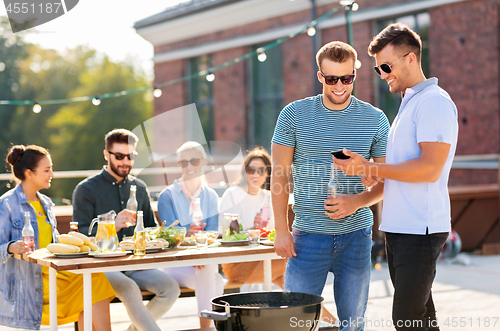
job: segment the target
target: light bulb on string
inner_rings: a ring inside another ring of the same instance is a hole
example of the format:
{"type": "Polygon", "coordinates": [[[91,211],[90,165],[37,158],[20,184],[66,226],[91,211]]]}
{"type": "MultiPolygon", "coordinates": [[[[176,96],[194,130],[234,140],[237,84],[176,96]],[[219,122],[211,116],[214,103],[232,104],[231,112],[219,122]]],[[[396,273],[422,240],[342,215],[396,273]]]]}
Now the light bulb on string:
{"type": "Polygon", "coordinates": [[[154,97],[159,98],[162,94],[162,90],[156,86],[155,85],[153,93],[154,97]]]}
{"type": "Polygon", "coordinates": [[[101,103],[101,99],[97,96],[95,96],[92,100],[92,104],[96,106],[100,105],[101,103]]]}
{"type": "Polygon", "coordinates": [[[308,36],[312,37],[313,36],[316,34],[316,30],[315,28],[311,26],[311,27],[308,28],[307,31],[308,36]]]}
{"type": "Polygon", "coordinates": [[[213,73],[209,71],[207,75],[206,76],[206,80],[209,82],[213,82],[215,80],[215,76],[214,73],[213,73]]]}
{"type": "Polygon", "coordinates": [[[359,7],[358,3],[354,2],[351,6],[351,10],[353,11],[357,11],[359,8],[359,7]]]}
{"type": "Polygon", "coordinates": [[[358,58],[355,63],[355,68],[356,70],[360,68],[361,68],[362,64],[360,60],[358,58]]]}
{"type": "Polygon", "coordinates": [[[262,62],[266,61],[267,57],[267,56],[263,48],[258,48],[257,51],[258,55],[257,57],[260,62],[262,62]]]}
{"type": "Polygon", "coordinates": [[[36,113],[40,113],[42,109],[41,105],[37,102],[34,102],[33,108],[33,112],[36,113]]]}

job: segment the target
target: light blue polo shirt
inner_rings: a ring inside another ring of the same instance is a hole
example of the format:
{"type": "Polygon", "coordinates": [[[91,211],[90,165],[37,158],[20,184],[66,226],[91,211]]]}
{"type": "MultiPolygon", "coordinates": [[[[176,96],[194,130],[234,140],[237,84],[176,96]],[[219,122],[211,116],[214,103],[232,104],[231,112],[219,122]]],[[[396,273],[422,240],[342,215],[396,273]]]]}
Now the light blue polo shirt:
{"type": "Polygon", "coordinates": [[[433,183],[409,183],[385,179],[384,200],[380,230],[393,233],[412,234],[425,234],[427,229],[430,234],[451,231],[450,201],[447,184],[452,163],[456,148],[458,134],[457,109],[447,92],[438,86],[438,78],[431,78],[406,90],[400,109],[391,127],[387,148],[386,163],[395,164],[420,157],[419,142],[444,142],[451,145],[445,165],[437,182],[433,183]]]}
{"type": "MultiPolygon", "coordinates": [[[[382,111],[365,102],[359,100],[353,96],[349,105],[344,110],[332,110],[325,107],[323,103],[322,94],[290,103],[281,112],[277,121],[272,142],[284,146],[294,147],[294,152],[292,166],[292,173],[294,184],[294,200],[293,210],[295,214],[293,228],[308,232],[326,234],[343,234],[355,231],[372,225],[373,221],[373,215],[368,207],[360,209],[353,214],[340,220],[333,220],[325,215],[324,202],[328,196],[327,189],[327,184],[330,178],[332,161],[331,152],[346,148],[359,154],[368,159],[375,157],[384,157],[385,153],[389,124],[386,116],[382,111]]],[[[359,176],[347,176],[338,171],[341,190],[340,194],[356,194],[366,190],[359,176]]]]}

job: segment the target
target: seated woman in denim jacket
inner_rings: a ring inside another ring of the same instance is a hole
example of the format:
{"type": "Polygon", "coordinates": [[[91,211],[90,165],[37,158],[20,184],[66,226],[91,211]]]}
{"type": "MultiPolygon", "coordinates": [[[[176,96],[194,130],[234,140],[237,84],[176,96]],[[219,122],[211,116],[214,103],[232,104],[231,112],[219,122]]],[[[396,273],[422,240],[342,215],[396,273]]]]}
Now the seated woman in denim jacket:
{"type": "MultiPolygon", "coordinates": [[[[195,198],[199,198],[202,212],[204,217],[204,231],[218,231],[218,195],[214,190],[208,187],[203,179],[203,167],[207,162],[207,157],[202,145],[196,142],[190,141],[182,145],[177,151],[177,159],[182,171],[182,177],[162,191],[158,200],[158,212],[161,221],[166,221],[167,226],[178,219],[181,225],[187,229],[186,237],[200,230],[193,222],[192,218],[195,198]]],[[[198,314],[203,310],[211,310],[211,299],[223,294],[224,284],[223,278],[218,272],[218,265],[204,265],[206,266],[167,268],[163,270],[178,282],[180,286],[187,287],[195,290],[198,306],[198,314]]],[[[211,321],[200,316],[200,328],[208,328],[211,321]]]]}
{"type": "MultiPolygon", "coordinates": [[[[49,325],[48,268],[25,261],[21,261],[13,258],[12,253],[24,254],[29,252],[29,248],[22,240],[22,230],[24,223],[24,212],[31,213],[31,222],[34,229],[35,249],[43,248],[52,242],[56,242],[56,221],[52,209],[53,204],[49,198],[37,191],[50,187],[53,175],[51,158],[47,150],[41,147],[33,145],[27,146],[18,145],[11,148],[6,158],[15,176],[20,182],[15,188],[5,193],[0,200],[0,325],[18,328],[39,329],[41,325],[49,325]]],[[[58,325],[79,321],[79,330],[83,330],[83,276],[67,272],[57,272],[57,311],[58,325]]],[[[94,330],[111,331],[109,301],[116,295],[103,273],[92,274],[93,324],[94,330]]]]}

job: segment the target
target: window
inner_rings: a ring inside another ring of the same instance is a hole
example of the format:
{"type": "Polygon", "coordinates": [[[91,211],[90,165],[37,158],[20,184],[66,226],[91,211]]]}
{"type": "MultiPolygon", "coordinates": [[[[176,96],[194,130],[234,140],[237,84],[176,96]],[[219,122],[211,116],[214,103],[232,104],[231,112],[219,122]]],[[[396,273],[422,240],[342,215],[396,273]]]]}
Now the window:
{"type": "MultiPolygon", "coordinates": [[[[264,62],[260,62],[255,55],[248,63],[248,68],[250,80],[248,85],[251,101],[248,116],[248,148],[252,148],[256,145],[262,146],[270,152],[271,141],[278,116],[283,106],[282,58],[281,44],[265,51],[267,58],[264,62]]],[[[255,50],[262,46],[254,46],[251,50],[255,50]]]]}
{"type": "MultiPolygon", "coordinates": [[[[405,24],[418,34],[420,35],[422,42],[422,57],[421,61],[423,70],[426,77],[429,78],[429,60],[428,39],[428,35],[430,23],[430,15],[427,12],[384,20],[377,23],[377,34],[390,24],[398,22],[405,24]]],[[[401,98],[400,94],[394,94],[390,92],[388,86],[381,80],[377,78],[377,83],[378,97],[377,106],[384,111],[391,123],[397,114],[401,102],[401,98]]]]}
{"type": "MultiPolygon", "coordinates": [[[[208,82],[204,75],[188,80],[188,103],[195,103],[201,123],[206,141],[209,142],[214,140],[213,100],[212,83],[208,82]]],[[[190,59],[188,63],[188,70],[189,74],[194,74],[206,70],[211,67],[211,59],[209,55],[205,55],[190,59]]]]}

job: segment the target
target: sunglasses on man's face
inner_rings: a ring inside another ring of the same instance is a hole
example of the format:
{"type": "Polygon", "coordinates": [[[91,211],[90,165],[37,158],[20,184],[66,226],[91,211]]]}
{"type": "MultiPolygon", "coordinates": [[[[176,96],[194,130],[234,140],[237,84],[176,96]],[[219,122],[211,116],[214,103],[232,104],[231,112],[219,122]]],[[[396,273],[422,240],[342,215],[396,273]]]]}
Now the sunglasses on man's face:
{"type": "Polygon", "coordinates": [[[392,66],[399,61],[411,53],[412,52],[409,52],[391,64],[384,63],[379,66],[374,66],[374,69],[379,76],[381,75],[381,70],[386,73],[388,74],[392,72],[392,66]]]}
{"type": "Polygon", "coordinates": [[[114,155],[115,159],[120,161],[125,159],[126,156],[129,160],[134,160],[136,156],[138,153],[134,151],[134,152],[127,154],[125,154],[117,152],[113,152],[108,150],[108,154],[109,153],[113,155],[114,155]]]}
{"type": "Polygon", "coordinates": [[[179,160],[178,163],[182,168],[186,168],[190,162],[193,166],[198,166],[200,163],[201,159],[199,158],[193,158],[189,160],[179,160]]]}
{"type": "Polygon", "coordinates": [[[320,71],[320,73],[325,80],[326,85],[335,85],[338,83],[339,79],[343,85],[349,85],[353,83],[355,79],[355,75],[334,76],[329,76],[324,74],[320,71]]]}
{"type": "Polygon", "coordinates": [[[255,173],[257,173],[259,175],[265,174],[267,171],[266,172],[266,167],[261,167],[257,168],[249,166],[245,168],[246,173],[251,175],[255,173]]]}

